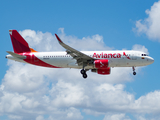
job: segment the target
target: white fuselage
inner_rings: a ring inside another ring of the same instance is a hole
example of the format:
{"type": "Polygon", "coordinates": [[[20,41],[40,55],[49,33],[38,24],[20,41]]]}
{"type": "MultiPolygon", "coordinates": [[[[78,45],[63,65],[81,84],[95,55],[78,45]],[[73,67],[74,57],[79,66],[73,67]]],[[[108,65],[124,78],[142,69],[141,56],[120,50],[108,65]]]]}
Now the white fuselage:
{"type": "MultiPolygon", "coordinates": [[[[121,51],[80,51],[83,53],[95,59],[108,59],[109,61],[109,66],[107,67],[126,67],[141,66],[145,66],[153,63],[154,61],[154,59],[148,56],[146,53],[138,51],[134,51],[130,50],[130,51],[123,50],[121,51]]],[[[34,54],[34,56],[35,56],[42,61],[43,61],[48,64],[58,67],[63,68],[76,68],[81,69],[82,67],[77,64],[77,60],[75,59],[71,56],[68,54],[67,56],[66,52],[33,52],[29,54],[34,54]]],[[[24,62],[27,63],[22,59],[16,58],[10,55],[5,56],[9,59],[15,60],[20,62],[24,62]]],[[[89,69],[93,69],[96,67],[93,65],[88,65],[84,68],[89,69]]]]}

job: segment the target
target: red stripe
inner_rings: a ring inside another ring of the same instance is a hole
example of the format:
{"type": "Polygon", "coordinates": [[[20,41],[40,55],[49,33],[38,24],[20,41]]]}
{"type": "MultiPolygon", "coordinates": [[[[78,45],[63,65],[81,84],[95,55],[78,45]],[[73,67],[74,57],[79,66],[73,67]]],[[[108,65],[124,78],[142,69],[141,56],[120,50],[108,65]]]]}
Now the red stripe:
{"type": "Polygon", "coordinates": [[[45,67],[55,68],[59,68],[61,67],[57,67],[49,64],[43,61],[38,58],[32,53],[24,53],[26,54],[22,54],[26,56],[26,59],[24,59],[25,62],[35,65],[45,67]]]}
{"type": "Polygon", "coordinates": [[[126,56],[127,59],[129,59],[131,58],[127,56],[125,52],[123,52],[123,55],[126,56]]]}

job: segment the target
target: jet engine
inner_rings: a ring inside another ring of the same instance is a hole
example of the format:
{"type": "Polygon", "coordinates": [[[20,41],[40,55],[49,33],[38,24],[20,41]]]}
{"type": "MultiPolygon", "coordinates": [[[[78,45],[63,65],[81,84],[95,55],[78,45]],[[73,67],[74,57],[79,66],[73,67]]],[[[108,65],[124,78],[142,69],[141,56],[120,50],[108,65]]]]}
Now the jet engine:
{"type": "Polygon", "coordinates": [[[110,67],[109,67],[105,69],[93,69],[90,71],[95,72],[102,75],[109,75],[111,71],[110,67]]]}
{"type": "Polygon", "coordinates": [[[103,59],[99,60],[95,60],[94,63],[95,68],[101,69],[105,69],[108,68],[109,64],[109,60],[107,59],[103,59]]]}

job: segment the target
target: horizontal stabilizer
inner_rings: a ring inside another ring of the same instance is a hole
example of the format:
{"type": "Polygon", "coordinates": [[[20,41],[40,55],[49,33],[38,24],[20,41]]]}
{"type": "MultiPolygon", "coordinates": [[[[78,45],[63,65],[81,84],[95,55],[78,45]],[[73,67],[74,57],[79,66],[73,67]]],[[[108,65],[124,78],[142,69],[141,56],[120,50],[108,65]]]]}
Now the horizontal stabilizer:
{"type": "Polygon", "coordinates": [[[25,59],[26,57],[27,56],[23,56],[10,51],[5,51],[14,57],[16,58],[25,59]]]}

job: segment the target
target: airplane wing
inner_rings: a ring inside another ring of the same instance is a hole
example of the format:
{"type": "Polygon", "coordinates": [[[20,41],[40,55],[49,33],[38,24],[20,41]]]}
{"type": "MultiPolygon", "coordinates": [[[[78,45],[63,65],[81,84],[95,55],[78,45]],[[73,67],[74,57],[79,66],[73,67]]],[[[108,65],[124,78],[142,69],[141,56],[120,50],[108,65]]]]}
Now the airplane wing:
{"type": "Polygon", "coordinates": [[[27,56],[23,56],[10,51],[5,51],[14,57],[22,59],[25,59],[26,57],[27,56]]]}
{"type": "Polygon", "coordinates": [[[69,46],[62,42],[62,41],[58,36],[56,33],[55,35],[60,45],[64,47],[66,50],[67,54],[69,54],[74,58],[72,59],[76,59],[78,64],[79,65],[88,64],[89,62],[93,62],[94,60],[95,59],[91,57],[73,48],[69,46]]]}

